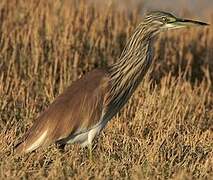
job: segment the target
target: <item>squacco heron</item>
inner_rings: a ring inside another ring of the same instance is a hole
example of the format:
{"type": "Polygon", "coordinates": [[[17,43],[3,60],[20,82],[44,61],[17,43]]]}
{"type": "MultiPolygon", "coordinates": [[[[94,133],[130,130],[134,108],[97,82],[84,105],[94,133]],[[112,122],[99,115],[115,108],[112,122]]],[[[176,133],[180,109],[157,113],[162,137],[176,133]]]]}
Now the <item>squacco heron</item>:
{"type": "Polygon", "coordinates": [[[143,21],[139,24],[126,44],[124,49],[120,57],[116,63],[109,66],[107,68],[95,69],[85,75],[77,80],[53,101],[45,111],[41,113],[39,117],[35,121],[33,125],[28,131],[16,147],[16,152],[20,154],[30,152],[40,147],[45,147],[53,143],[63,145],[73,143],[79,143],[83,146],[88,146],[91,154],[91,149],[93,140],[113,117],[125,105],[140,83],[152,63],[152,50],[153,38],[158,34],[163,31],[178,28],[193,26],[203,26],[207,25],[206,23],[192,20],[178,18],[169,13],[160,11],[156,11],[147,13],[143,21]]]}

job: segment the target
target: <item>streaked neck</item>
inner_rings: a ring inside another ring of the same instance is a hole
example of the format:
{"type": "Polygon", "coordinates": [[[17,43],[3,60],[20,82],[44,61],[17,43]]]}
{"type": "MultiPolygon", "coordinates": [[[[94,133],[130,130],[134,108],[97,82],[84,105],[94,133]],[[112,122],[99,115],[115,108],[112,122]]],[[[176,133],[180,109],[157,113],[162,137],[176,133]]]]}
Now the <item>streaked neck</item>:
{"type": "Polygon", "coordinates": [[[109,108],[114,108],[119,110],[126,102],[138,86],[144,76],[149,68],[151,64],[151,59],[152,49],[151,45],[153,36],[154,36],[154,32],[150,34],[142,22],[136,29],[133,34],[130,38],[125,47],[118,62],[114,64],[110,67],[111,84],[111,88],[109,94],[108,100],[109,104],[109,108]]]}

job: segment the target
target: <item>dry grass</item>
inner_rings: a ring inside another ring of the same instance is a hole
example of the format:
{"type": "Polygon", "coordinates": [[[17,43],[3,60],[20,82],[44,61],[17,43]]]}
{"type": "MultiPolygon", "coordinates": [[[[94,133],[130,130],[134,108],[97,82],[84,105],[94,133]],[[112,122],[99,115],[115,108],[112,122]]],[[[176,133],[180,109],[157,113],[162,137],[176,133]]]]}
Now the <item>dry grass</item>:
{"type": "MultiPolygon", "coordinates": [[[[135,95],[125,107],[108,125],[98,138],[94,146],[94,163],[88,160],[86,149],[82,149],[77,145],[67,146],[65,152],[61,154],[54,145],[44,150],[40,149],[35,152],[22,157],[15,157],[13,153],[13,146],[30,126],[37,115],[67,86],[81,75],[95,67],[101,67],[114,62],[118,59],[125,42],[141,18],[138,10],[128,13],[124,11],[116,11],[116,7],[109,6],[102,10],[97,7],[76,1],[44,1],[24,0],[16,1],[1,0],[0,5],[0,141],[0,179],[14,179],[18,178],[31,179],[39,179],[43,178],[54,179],[168,179],[210,179],[213,175],[213,91],[212,87],[213,69],[213,27],[202,29],[186,29],[162,34],[155,44],[155,54],[152,68],[135,95]]],[[[209,23],[213,17],[209,15],[209,23]]]]}

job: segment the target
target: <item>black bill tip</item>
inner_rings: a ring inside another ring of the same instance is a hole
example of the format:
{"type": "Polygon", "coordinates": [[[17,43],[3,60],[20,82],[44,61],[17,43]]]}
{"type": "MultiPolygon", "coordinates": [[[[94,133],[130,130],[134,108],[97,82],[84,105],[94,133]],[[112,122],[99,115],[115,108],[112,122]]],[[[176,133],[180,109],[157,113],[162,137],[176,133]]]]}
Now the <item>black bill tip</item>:
{"type": "Polygon", "coordinates": [[[210,24],[204,22],[191,20],[187,19],[180,19],[177,21],[184,23],[185,24],[194,25],[207,26],[210,24]]]}

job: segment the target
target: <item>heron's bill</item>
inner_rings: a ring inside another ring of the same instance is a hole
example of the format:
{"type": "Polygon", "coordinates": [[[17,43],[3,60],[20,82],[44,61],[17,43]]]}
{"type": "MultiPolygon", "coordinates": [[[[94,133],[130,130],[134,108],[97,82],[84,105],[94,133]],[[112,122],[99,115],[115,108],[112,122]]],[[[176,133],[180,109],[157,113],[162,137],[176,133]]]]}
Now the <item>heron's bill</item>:
{"type": "Polygon", "coordinates": [[[203,22],[197,21],[186,19],[176,19],[176,21],[167,23],[166,26],[166,28],[172,29],[185,27],[198,26],[206,26],[210,24],[208,24],[203,22]]]}

